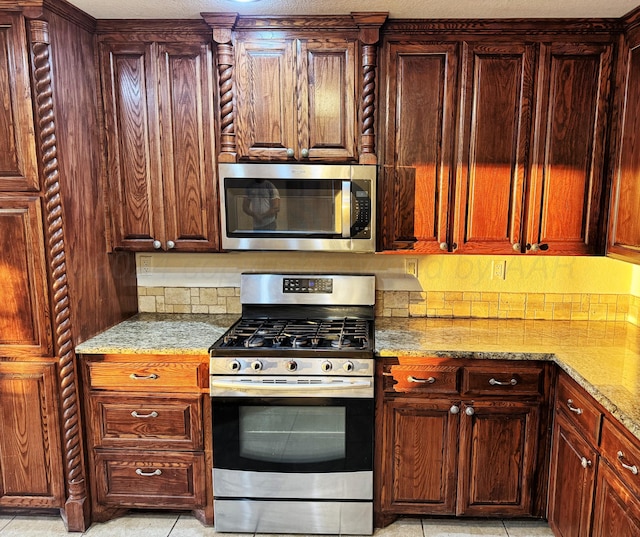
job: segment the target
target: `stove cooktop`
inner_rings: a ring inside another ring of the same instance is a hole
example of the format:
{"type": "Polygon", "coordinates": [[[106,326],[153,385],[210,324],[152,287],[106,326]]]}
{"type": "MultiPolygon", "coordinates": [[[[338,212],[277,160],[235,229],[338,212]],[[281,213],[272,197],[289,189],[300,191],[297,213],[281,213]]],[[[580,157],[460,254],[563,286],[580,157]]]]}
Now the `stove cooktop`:
{"type": "Polygon", "coordinates": [[[373,350],[372,333],[372,321],[365,319],[350,318],[330,319],[260,319],[242,318],[227,331],[210,349],[212,355],[217,352],[224,353],[230,350],[240,350],[244,352],[262,352],[266,350],[283,351],[312,350],[339,351],[369,351],[373,350]]]}

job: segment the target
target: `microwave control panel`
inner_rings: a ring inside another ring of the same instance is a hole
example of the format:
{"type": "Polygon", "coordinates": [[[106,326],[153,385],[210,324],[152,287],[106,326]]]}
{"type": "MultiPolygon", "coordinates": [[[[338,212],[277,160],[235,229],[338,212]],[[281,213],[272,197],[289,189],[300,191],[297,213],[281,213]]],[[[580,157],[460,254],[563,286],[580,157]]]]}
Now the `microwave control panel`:
{"type": "Polygon", "coordinates": [[[371,238],[371,181],[353,181],[352,186],[353,202],[352,217],[351,236],[354,238],[371,238]]]}

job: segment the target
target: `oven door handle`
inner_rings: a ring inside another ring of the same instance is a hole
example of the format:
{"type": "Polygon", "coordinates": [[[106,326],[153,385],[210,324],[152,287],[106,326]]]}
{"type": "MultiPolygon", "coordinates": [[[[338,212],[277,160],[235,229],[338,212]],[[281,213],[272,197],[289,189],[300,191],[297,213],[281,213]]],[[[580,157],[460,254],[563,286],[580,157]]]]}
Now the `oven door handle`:
{"type": "Polygon", "coordinates": [[[312,383],[304,384],[290,383],[274,384],[270,383],[250,382],[238,380],[210,380],[210,387],[218,388],[252,390],[269,391],[280,391],[298,389],[302,392],[304,391],[333,389],[334,390],[346,390],[356,388],[372,387],[372,380],[363,379],[342,383],[312,383]]]}

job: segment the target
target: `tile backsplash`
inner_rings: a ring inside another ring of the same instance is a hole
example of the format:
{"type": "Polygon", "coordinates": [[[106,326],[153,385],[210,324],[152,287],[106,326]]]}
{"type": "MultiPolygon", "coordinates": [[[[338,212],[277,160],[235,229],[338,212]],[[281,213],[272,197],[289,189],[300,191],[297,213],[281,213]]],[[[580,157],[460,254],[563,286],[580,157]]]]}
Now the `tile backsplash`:
{"type": "MultiPolygon", "coordinates": [[[[640,306],[640,297],[628,294],[558,293],[520,293],[433,291],[393,291],[377,290],[376,295],[376,315],[380,317],[419,317],[525,319],[627,321],[639,326],[640,306]]],[[[139,312],[231,314],[241,313],[239,287],[142,287],[138,288],[139,312]]]]}

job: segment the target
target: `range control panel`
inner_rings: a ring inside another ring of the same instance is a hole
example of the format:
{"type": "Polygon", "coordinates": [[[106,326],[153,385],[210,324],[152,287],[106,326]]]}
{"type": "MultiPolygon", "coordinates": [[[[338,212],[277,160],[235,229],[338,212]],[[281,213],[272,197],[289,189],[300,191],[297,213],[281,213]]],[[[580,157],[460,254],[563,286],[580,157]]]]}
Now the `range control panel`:
{"type": "Polygon", "coordinates": [[[316,294],[321,293],[329,294],[333,293],[333,280],[330,278],[289,278],[285,277],[283,280],[283,293],[312,293],[316,294]]]}

